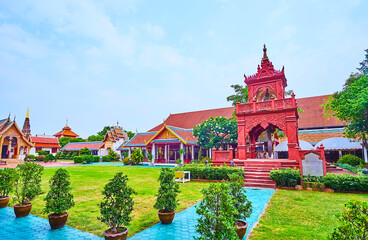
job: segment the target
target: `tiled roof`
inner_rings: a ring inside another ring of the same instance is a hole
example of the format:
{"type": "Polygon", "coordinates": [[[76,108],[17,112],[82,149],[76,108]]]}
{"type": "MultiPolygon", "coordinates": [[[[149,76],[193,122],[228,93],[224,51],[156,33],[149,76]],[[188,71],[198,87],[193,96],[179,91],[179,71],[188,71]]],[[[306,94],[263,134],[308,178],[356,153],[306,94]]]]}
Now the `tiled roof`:
{"type": "Polygon", "coordinates": [[[163,126],[165,124],[169,126],[173,126],[186,129],[191,129],[195,126],[204,121],[209,119],[211,117],[224,116],[222,117],[230,118],[232,115],[234,111],[234,107],[228,107],[226,108],[212,109],[208,110],[188,112],[184,113],[170,114],[170,116],[161,124],[157,126],[150,130],[149,131],[149,132],[153,131],[157,131],[161,129],[163,126]]]}
{"type": "Polygon", "coordinates": [[[332,95],[324,95],[320,96],[295,99],[299,108],[305,112],[299,114],[299,128],[314,128],[332,126],[342,126],[346,125],[346,123],[338,120],[337,118],[332,116],[328,119],[323,116],[323,107],[320,105],[324,103],[323,99],[327,99],[332,95]]]}
{"type": "MultiPolygon", "coordinates": [[[[148,142],[158,131],[162,129],[165,124],[174,132],[183,139],[189,143],[193,143],[197,142],[197,138],[193,137],[192,132],[193,127],[212,117],[222,116],[228,118],[232,117],[235,107],[229,107],[227,108],[223,108],[198,111],[182,113],[172,114],[161,124],[144,133],[138,133],[127,143],[122,145],[121,147],[126,147],[145,146],[145,142],[148,142]]],[[[343,121],[337,121],[337,117],[331,117],[327,119],[323,117],[323,107],[319,106],[323,103],[323,99],[327,99],[330,95],[323,95],[325,96],[320,96],[297,99],[298,107],[304,111],[303,113],[299,113],[299,128],[322,128],[330,126],[341,126],[346,125],[343,121]]]]}
{"type": "Polygon", "coordinates": [[[53,135],[56,136],[65,136],[78,137],[79,135],[73,132],[70,127],[67,126],[63,128],[63,130],[53,135]]]}
{"type": "Polygon", "coordinates": [[[96,150],[100,149],[103,145],[104,144],[102,141],[98,141],[96,142],[71,142],[64,146],[61,150],[74,151],[78,151],[86,147],[90,150],[96,150]]]}
{"type": "Polygon", "coordinates": [[[35,147],[47,147],[60,148],[60,146],[57,138],[51,137],[40,137],[34,136],[36,137],[31,137],[31,140],[35,147]]]}

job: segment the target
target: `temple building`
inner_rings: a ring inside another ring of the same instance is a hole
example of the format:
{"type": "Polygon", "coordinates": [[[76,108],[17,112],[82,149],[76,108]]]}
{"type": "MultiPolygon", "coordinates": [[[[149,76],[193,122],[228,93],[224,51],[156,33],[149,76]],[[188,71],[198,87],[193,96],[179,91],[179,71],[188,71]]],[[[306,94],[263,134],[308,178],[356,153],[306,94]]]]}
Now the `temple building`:
{"type": "Polygon", "coordinates": [[[49,155],[50,153],[54,155],[59,151],[60,147],[59,143],[58,138],[57,138],[53,136],[43,135],[37,135],[31,137],[31,140],[34,145],[35,146],[31,148],[30,154],[31,154],[35,155],[38,151],[42,150],[47,152],[49,155]]]}
{"type": "Polygon", "coordinates": [[[7,163],[21,163],[24,158],[26,154],[28,154],[33,145],[28,139],[26,135],[21,131],[16,123],[15,119],[11,122],[10,117],[0,120],[0,152],[1,160],[7,163]]]}
{"type": "Polygon", "coordinates": [[[120,146],[125,142],[129,140],[127,133],[121,128],[117,126],[106,132],[105,136],[103,141],[89,142],[71,142],[66,145],[62,148],[60,150],[64,152],[74,152],[79,151],[84,148],[86,147],[90,150],[92,155],[104,156],[108,155],[109,151],[113,151],[120,155],[120,152],[116,149],[120,146]]]}
{"type": "Polygon", "coordinates": [[[27,110],[27,114],[24,122],[22,130],[23,134],[27,137],[28,140],[31,135],[30,121],[29,116],[29,107],[27,110]]]}
{"type": "Polygon", "coordinates": [[[66,125],[61,131],[53,135],[54,136],[59,139],[60,138],[64,137],[77,138],[79,135],[72,131],[70,127],[68,125],[68,121],[67,119],[66,125]]]}

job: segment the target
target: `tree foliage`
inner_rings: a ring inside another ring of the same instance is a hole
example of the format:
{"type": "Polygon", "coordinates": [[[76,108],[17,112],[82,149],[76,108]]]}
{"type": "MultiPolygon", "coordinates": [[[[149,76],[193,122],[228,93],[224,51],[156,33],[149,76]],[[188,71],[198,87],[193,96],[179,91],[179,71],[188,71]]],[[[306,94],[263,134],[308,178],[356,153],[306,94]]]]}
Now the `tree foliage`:
{"type": "Polygon", "coordinates": [[[200,216],[197,220],[196,231],[202,236],[194,239],[201,240],[218,240],[229,239],[233,240],[238,239],[236,231],[235,223],[237,219],[235,217],[238,213],[237,209],[234,206],[235,201],[230,191],[229,184],[225,182],[219,183],[212,183],[206,188],[202,190],[203,195],[203,199],[196,208],[196,212],[200,216]]]}
{"type": "Polygon", "coordinates": [[[243,187],[244,187],[244,178],[241,174],[235,173],[229,175],[230,182],[229,187],[230,185],[230,194],[233,196],[234,200],[234,208],[238,211],[235,215],[235,219],[237,220],[241,220],[245,221],[249,217],[252,212],[252,203],[247,199],[246,192],[243,187]]]}
{"type": "Polygon", "coordinates": [[[368,147],[367,141],[368,125],[368,76],[358,75],[351,75],[344,86],[342,91],[334,93],[332,97],[331,97],[323,104],[326,117],[331,116],[335,116],[339,119],[347,122],[348,126],[345,128],[345,132],[346,136],[353,138],[358,138],[362,139],[363,143],[366,148],[368,147]]]}
{"type": "Polygon", "coordinates": [[[90,154],[90,150],[86,147],[85,147],[79,151],[79,155],[89,155],[90,154]]]}
{"type": "Polygon", "coordinates": [[[88,140],[89,142],[102,141],[104,140],[104,136],[100,135],[92,135],[88,137],[88,140]]]}
{"type": "Polygon", "coordinates": [[[334,231],[330,237],[330,239],[336,240],[341,239],[368,239],[368,202],[364,201],[354,200],[350,200],[344,207],[343,213],[338,217],[339,225],[334,231]]]}
{"type": "Polygon", "coordinates": [[[27,162],[23,164],[18,164],[16,173],[15,186],[15,198],[17,202],[21,205],[29,203],[38,195],[42,193],[41,186],[41,178],[43,171],[44,167],[36,163],[27,162]]]}
{"type": "Polygon", "coordinates": [[[365,59],[360,63],[360,67],[356,68],[360,71],[360,73],[366,76],[368,76],[368,49],[366,49],[365,52],[366,52],[365,59]]]}
{"type": "Polygon", "coordinates": [[[9,193],[13,190],[15,179],[16,181],[16,169],[12,168],[2,168],[4,169],[0,169],[0,197],[5,197],[9,195],[9,193]]]}
{"type": "Polygon", "coordinates": [[[46,204],[44,210],[45,213],[50,213],[61,214],[65,212],[69,209],[74,206],[75,203],[73,199],[73,195],[71,193],[70,180],[70,176],[66,169],[59,168],[49,182],[50,184],[50,189],[45,198],[46,204]]]}
{"type": "Polygon", "coordinates": [[[132,188],[127,185],[128,181],[128,177],[121,172],[118,172],[105,186],[102,192],[103,200],[100,204],[100,210],[101,216],[97,218],[111,228],[112,233],[117,233],[122,225],[128,225],[132,219],[130,215],[133,210],[134,202],[132,196],[135,192],[132,188]]]}
{"type": "Polygon", "coordinates": [[[179,184],[175,181],[174,180],[175,175],[174,170],[167,167],[163,168],[161,168],[161,170],[160,175],[158,180],[160,183],[160,187],[156,196],[157,196],[156,202],[154,206],[154,208],[158,209],[159,211],[164,213],[167,212],[171,212],[175,210],[178,205],[178,203],[177,196],[180,191],[179,190],[179,184]]]}
{"type": "Polygon", "coordinates": [[[234,120],[219,116],[214,119],[213,117],[194,127],[193,130],[193,136],[198,137],[198,141],[197,144],[202,147],[207,149],[215,147],[218,148],[223,144],[228,143],[237,143],[237,122],[234,120]]]}
{"type": "Polygon", "coordinates": [[[248,86],[243,87],[243,86],[237,84],[235,85],[231,85],[235,92],[235,94],[233,95],[228,96],[227,99],[228,102],[232,102],[232,105],[235,106],[237,102],[242,103],[247,103],[248,101],[248,86]]]}

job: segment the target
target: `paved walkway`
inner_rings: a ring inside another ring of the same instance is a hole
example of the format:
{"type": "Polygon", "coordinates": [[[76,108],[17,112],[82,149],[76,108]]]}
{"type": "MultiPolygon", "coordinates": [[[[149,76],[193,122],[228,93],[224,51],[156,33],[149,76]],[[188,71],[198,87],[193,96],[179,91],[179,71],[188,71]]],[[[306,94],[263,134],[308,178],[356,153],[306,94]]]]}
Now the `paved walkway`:
{"type": "MultiPolygon", "coordinates": [[[[177,214],[172,224],[166,225],[159,223],[151,227],[140,232],[129,238],[129,240],[141,240],[145,239],[150,240],[154,240],[158,239],[163,240],[180,240],[193,239],[194,236],[199,236],[195,231],[195,227],[197,223],[196,219],[199,217],[196,213],[195,205],[177,214]]],[[[247,194],[248,199],[252,202],[253,207],[253,211],[250,217],[246,220],[248,224],[247,232],[244,238],[245,240],[249,234],[252,230],[266,206],[274,191],[273,189],[256,189],[246,188],[247,194]]]]}
{"type": "MultiPolygon", "coordinates": [[[[45,167],[55,167],[72,166],[77,166],[81,164],[74,164],[74,162],[72,161],[67,161],[47,162],[47,163],[35,161],[37,162],[34,162],[45,167]]],[[[4,168],[6,167],[10,168],[14,168],[19,164],[15,163],[9,163],[11,164],[4,165],[0,165],[0,168],[4,168]]]]}
{"type": "Polygon", "coordinates": [[[98,237],[89,233],[81,231],[71,227],[66,226],[61,229],[55,230],[51,230],[47,219],[35,216],[31,214],[27,217],[21,218],[15,218],[15,216],[13,208],[7,207],[0,210],[0,239],[10,239],[14,240],[18,239],[33,240],[78,240],[102,240],[103,238],[98,237]]]}

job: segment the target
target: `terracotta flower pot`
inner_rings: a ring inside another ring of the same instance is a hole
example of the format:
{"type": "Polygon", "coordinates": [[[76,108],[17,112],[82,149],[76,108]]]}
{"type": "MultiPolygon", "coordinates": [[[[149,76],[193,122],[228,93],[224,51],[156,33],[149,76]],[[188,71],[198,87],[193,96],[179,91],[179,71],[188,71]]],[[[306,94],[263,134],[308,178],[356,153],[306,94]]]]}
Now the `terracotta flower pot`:
{"type": "Polygon", "coordinates": [[[69,213],[67,212],[65,212],[61,214],[55,214],[55,213],[48,215],[49,221],[49,222],[51,229],[58,229],[64,227],[65,224],[68,218],[69,213]]]}
{"type": "Polygon", "coordinates": [[[239,239],[243,239],[244,236],[246,232],[248,225],[245,221],[239,220],[236,223],[237,229],[236,231],[239,238],[239,239]]]}
{"type": "Polygon", "coordinates": [[[129,231],[129,228],[121,227],[119,228],[118,229],[118,233],[112,233],[111,228],[105,231],[103,234],[105,238],[105,240],[125,240],[127,239],[127,235],[129,231]]]}
{"type": "Polygon", "coordinates": [[[175,211],[169,212],[162,212],[158,211],[158,215],[161,223],[164,224],[171,224],[173,220],[175,215],[175,211]]]}
{"type": "Polygon", "coordinates": [[[0,208],[4,208],[7,207],[9,202],[10,198],[9,196],[4,196],[6,197],[0,197],[0,208]]]}
{"type": "Polygon", "coordinates": [[[23,205],[16,204],[18,205],[14,205],[14,211],[17,218],[24,217],[28,216],[32,208],[32,203],[28,203],[23,205]]]}

